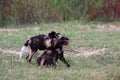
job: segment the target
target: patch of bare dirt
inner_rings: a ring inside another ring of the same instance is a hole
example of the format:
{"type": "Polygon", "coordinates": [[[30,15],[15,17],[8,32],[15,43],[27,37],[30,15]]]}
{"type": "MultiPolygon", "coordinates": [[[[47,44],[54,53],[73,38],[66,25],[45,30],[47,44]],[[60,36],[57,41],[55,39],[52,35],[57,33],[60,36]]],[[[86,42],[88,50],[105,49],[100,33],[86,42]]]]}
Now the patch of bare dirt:
{"type": "MultiPolygon", "coordinates": [[[[104,55],[104,53],[109,49],[105,48],[94,50],[87,50],[84,48],[79,48],[77,49],[65,49],[65,51],[72,53],[74,53],[76,57],[83,57],[81,56],[86,57],[88,57],[94,55],[104,55]]],[[[110,55],[115,55],[117,54],[110,53],[110,55]]]]}
{"type": "Polygon", "coordinates": [[[106,25],[97,25],[96,30],[103,31],[120,31],[120,26],[112,25],[113,24],[110,24],[106,25]]]}
{"type": "Polygon", "coordinates": [[[18,32],[20,30],[18,29],[12,29],[0,28],[0,32],[18,32]]]}
{"type": "MultiPolygon", "coordinates": [[[[6,49],[1,49],[0,47],[0,54],[9,54],[7,53],[12,54],[19,55],[17,54],[21,51],[19,50],[6,49]]],[[[39,54],[42,54],[44,52],[42,51],[38,51],[39,54]]],[[[24,52],[29,52],[30,50],[29,49],[24,52]]]]}
{"type": "Polygon", "coordinates": [[[94,50],[82,51],[83,52],[77,51],[80,53],[75,55],[78,56],[76,57],[83,56],[88,57],[94,55],[103,55],[107,49],[108,48],[104,48],[102,49],[94,50]]]}
{"type": "MultiPolygon", "coordinates": [[[[76,50],[72,49],[65,49],[66,52],[71,52],[69,53],[73,52],[74,53],[76,57],[86,57],[86,58],[91,56],[94,55],[104,55],[104,54],[107,50],[107,48],[105,48],[94,50],[86,50],[81,48],[76,50]]],[[[0,54],[9,54],[18,55],[19,51],[17,50],[4,49],[0,49],[0,54]]],[[[115,53],[110,53],[110,55],[115,56],[116,56],[120,54],[117,52],[115,53]]],[[[39,54],[42,54],[44,52],[42,51],[38,51],[39,54]]],[[[28,51],[29,51],[29,50],[28,49],[28,51]]],[[[26,52],[27,52],[27,51],[26,50],[26,52]]],[[[23,61],[23,60],[22,59],[22,61],[23,61]]]]}
{"type": "Polygon", "coordinates": [[[5,53],[14,54],[16,55],[20,52],[16,50],[4,49],[0,49],[0,53],[5,54],[5,53]]]}
{"type": "Polygon", "coordinates": [[[38,31],[40,28],[38,26],[34,26],[32,29],[36,31],[38,31]]]}
{"type": "Polygon", "coordinates": [[[111,24],[105,24],[107,25],[101,24],[97,24],[99,25],[94,25],[93,27],[90,25],[80,25],[80,27],[82,30],[93,31],[93,30],[100,31],[120,31],[120,26],[111,24]]]}

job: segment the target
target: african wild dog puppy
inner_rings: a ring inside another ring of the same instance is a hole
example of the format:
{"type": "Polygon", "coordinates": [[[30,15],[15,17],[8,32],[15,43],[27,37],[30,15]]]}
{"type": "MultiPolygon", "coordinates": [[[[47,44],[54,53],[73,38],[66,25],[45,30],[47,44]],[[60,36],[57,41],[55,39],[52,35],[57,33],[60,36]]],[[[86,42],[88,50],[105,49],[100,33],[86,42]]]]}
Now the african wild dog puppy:
{"type": "Polygon", "coordinates": [[[56,51],[50,50],[45,51],[39,58],[38,56],[37,63],[40,65],[50,65],[57,66],[57,56],[58,52],[56,51]]]}
{"type": "Polygon", "coordinates": [[[23,54],[28,47],[30,47],[31,52],[29,54],[26,58],[27,61],[30,62],[31,62],[32,56],[36,53],[38,49],[41,50],[48,50],[54,48],[57,42],[57,39],[59,39],[59,37],[57,33],[53,31],[47,35],[43,34],[40,34],[36,36],[31,37],[30,39],[26,41],[19,54],[19,58],[21,59],[23,55],[23,54]]]}
{"type": "Polygon", "coordinates": [[[71,67],[70,66],[66,60],[65,60],[64,56],[63,45],[68,45],[68,41],[69,39],[65,37],[61,37],[61,39],[59,39],[57,43],[56,48],[52,50],[48,50],[43,53],[39,58],[38,56],[37,63],[40,65],[52,65],[56,67],[57,65],[58,58],[60,60],[65,64],[66,64],[67,67],[71,67]]]}

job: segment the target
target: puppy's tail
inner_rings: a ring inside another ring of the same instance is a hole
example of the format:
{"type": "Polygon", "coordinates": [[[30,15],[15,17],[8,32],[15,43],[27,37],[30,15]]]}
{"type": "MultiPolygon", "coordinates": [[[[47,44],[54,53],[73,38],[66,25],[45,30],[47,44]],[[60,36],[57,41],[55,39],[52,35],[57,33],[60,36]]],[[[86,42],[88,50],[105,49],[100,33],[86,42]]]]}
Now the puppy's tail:
{"type": "Polygon", "coordinates": [[[24,45],[21,49],[19,53],[19,59],[21,59],[23,55],[28,48],[29,40],[27,40],[24,44],[24,45]]]}

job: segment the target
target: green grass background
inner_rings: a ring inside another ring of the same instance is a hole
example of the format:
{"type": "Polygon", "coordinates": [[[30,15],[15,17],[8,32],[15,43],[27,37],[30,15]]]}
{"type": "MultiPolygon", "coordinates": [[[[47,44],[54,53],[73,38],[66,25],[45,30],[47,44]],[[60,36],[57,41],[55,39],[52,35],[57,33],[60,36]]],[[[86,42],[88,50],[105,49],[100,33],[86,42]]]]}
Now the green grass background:
{"type": "MultiPolygon", "coordinates": [[[[35,54],[32,60],[32,64],[27,63],[26,61],[22,62],[17,61],[18,55],[9,54],[8,52],[4,53],[0,50],[0,80],[120,80],[120,32],[118,31],[111,31],[107,30],[103,31],[95,30],[95,29],[98,24],[91,23],[86,25],[87,24],[81,24],[78,22],[67,22],[65,23],[58,23],[50,24],[52,23],[47,24],[33,25],[29,27],[25,27],[17,28],[18,31],[0,31],[0,48],[4,50],[5,49],[15,50],[19,51],[23,45],[25,41],[31,37],[32,36],[43,33],[48,34],[49,32],[55,30],[53,31],[59,32],[65,36],[69,37],[70,39],[70,44],[64,48],[70,50],[74,49],[75,50],[79,50],[79,51],[79,52],[66,51],[65,52],[65,56],[66,60],[70,63],[71,67],[67,68],[61,61],[58,62],[59,66],[55,69],[52,67],[38,67],[36,63],[36,61],[38,54],[35,54]],[[94,50],[103,49],[103,48],[107,48],[108,49],[103,52],[100,53],[103,55],[93,55],[88,57],[80,56],[75,56],[78,54],[83,54],[81,53],[80,53],[80,50],[84,49],[84,51],[90,51],[94,50]],[[88,26],[92,28],[92,30],[88,30],[86,29],[88,26]]],[[[28,53],[24,53],[24,58],[25,58],[28,53]]]]}

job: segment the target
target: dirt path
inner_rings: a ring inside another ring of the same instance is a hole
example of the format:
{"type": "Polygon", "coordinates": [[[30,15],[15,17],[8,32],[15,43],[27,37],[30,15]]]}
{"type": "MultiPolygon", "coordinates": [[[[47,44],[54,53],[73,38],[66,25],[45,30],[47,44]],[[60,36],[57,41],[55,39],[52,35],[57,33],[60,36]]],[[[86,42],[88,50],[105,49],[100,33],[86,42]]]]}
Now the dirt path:
{"type": "MultiPolygon", "coordinates": [[[[80,29],[88,31],[94,31],[92,30],[101,31],[120,31],[120,25],[108,24],[97,24],[99,25],[94,25],[93,29],[91,25],[78,25],[80,29]]],[[[12,28],[13,29],[9,28],[0,28],[0,32],[16,32],[20,31],[20,29],[16,29],[12,28]]],[[[35,26],[30,28],[33,29],[31,30],[37,31],[41,28],[39,26],[35,26]]]]}
{"type": "MultiPolygon", "coordinates": [[[[88,25],[80,25],[81,30],[83,27],[84,29],[85,30],[90,31],[94,30],[99,31],[120,31],[120,26],[118,26],[111,24],[104,25],[100,24],[98,24],[98,26],[97,24],[95,28],[92,28],[88,25]]],[[[87,57],[93,55],[101,55],[102,52],[103,54],[106,50],[106,48],[102,48],[104,49],[92,50],[93,51],[87,50],[82,50],[84,51],[78,50],[77,53],[79,53],[75,55],[77,56],[86,56],[87,57]]],[[[4,49],[0,49],[0,55],[1,53],[5,53],[16,54],[16,55],[20,52],[16,50],[4,49]]],[[[21,29],[12,29],[6,28],[8,29],[4,28],[0,28],[0,32],[17,32],[21,29]]],[[[36,31],[37,30],[39,30],[39,27],[37,26],[33,28],[32,29],[36,31]]],[[[69,53],[71,50],[69,51],[68,49],[69,53]]],[[[74,51],[76,52],[75,49],[74,51]]]]}
{"type": "Polygon", "coordinates": [[[83,51],[79,52],[78,50],[79,54],[76,54],[76,57],[83,56],[88,57],[94,55],[103,55],[107,49],[108,48],[101,48],[103,49],[91,50],[83,51]]]}
{"type": "MultiPolygon", "coordinates": [[[[75,54],[77,57],[82,56],[88,57],[94,55],[102,55],[105,51],[106,50],[108,49],[104,48],[102,49],[94,50],[90,51],[91,50],[86,51],[88,50],[82,51],[78,50],[80,51],[74,50],[74,52],[77,52],[77,54],[75,54]]],[[[5,49],[0,49],[0,53],[3,54],[9,54],[7,53],[11,54],[18,55],[19,51],[15,50],[5,49]]],[[[64,50],[67,52],[71,52],[71,50],[64,50]]]]}
{"type": "Polygon", "coordinates": [[[0,32],[18,32],[20,30],[18,29],[12,29],[0,28],[0,32]]]}
{"type": "Polygon", "coordinates": [[[94,26],[88,25],[80,25],[80,27],[81,29],[89,31],[94,31],[92,30],[97,31],[120,31],[120,26],[111,24],[103,25],[105,24],[100,24],[96,25],[92,25],[94,26]]]}
{"type": "Polygon", "coordinates": [[[120,26],[112,25],[113,24],[110,24],[106,25],[97,25],[96,29],[99,31],[120,31],[120,26]]]}
{"type": "Polygon", "coordinates": [[[20,52],[16,50],[4,49],[0,49],[0,53],[3,54],[9,54],[7,53],[12,54],[18,55],[17,54],[20,52]]]}

